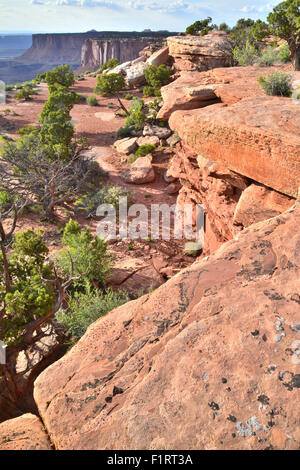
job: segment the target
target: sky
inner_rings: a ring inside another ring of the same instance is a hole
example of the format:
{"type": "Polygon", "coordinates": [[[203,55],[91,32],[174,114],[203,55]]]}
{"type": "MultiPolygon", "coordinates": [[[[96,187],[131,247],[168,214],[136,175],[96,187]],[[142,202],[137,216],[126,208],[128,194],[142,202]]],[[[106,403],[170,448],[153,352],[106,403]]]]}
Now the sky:
{"type": "Polygon", "coordinates": [[[217,0],[209,1],[187,0],[51,0],[0,0],[0,32],[47,32],[51,33],[60,32],[84,32],[94,29],[98,31],[118,30],[123,31],[141,31],[145,29],[177,31],[184,31],[186,27],[195,21],[210,16],[215,24],[219,24],[225,21],[232,27],[239,18],[265,19],[267,15],[280,0],[217,0]]]}

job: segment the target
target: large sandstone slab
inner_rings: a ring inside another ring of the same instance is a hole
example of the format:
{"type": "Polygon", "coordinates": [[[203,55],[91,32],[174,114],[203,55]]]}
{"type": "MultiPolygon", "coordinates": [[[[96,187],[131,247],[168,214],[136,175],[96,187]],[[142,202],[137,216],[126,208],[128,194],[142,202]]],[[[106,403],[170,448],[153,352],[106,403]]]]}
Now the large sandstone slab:
{"type": "Polygon", "coordinates": [[[204,36],[179,36],[169,37],[168,40],[169,53],[175,60],[174,66],[176,70],[184,71],[191,71],[195,70],[202,71],[212,69],[218,67],[225,67],[233,65],[233,57],[232,53],[234,45],[229,35],[221,31],[213,31],[204,36]]]}
{"type": "Polygon", "coordinates": [[[69,353],[41,374],[35,384],[35,399],[53,441],[59,449],[296,449],[300,447],[299,409],[300,378],[298,353],[299,342],[300,216],[300,204],[295,208],[277,217],[253,226],[241,232],[238,239],[228,242],[210,258],[198,261],[152,293],[119,308],[92,325],[85,335],[69,353]]]}
{"type": "Polygon", "coordinates": [[[219,104],[204,108],[190,111],[177,111],[172,114],[169,123],[171,128],[178,133],[186,145],[209,160],[222,162],[231,170],[254,180],[285,194],[296,197],[300,183],[300,117],[299,108],[290,98],[274,97],[253,97],[248,99],[244,99],[229,107],[219,104]]]}
{"type": "Polygon", "coordinates": [[[217,86],[209,74],[198,72],[182,72],[181,76],[176,80],[165,86],[161,90],[163,101],[163,106],[160,110],[157,117],[158,119],[167,120],[175,110],[189,110],[204,107],[217,101],[217,97],[215,93],[217,86]]]}
{"type": "Polygon", "coordinates": [[[38,417],[31,414],[26,414],[20,417],[6,421],[0,424],[0,450],[23,450],[51,450],[51,444],[41,422],[38,417]]]}

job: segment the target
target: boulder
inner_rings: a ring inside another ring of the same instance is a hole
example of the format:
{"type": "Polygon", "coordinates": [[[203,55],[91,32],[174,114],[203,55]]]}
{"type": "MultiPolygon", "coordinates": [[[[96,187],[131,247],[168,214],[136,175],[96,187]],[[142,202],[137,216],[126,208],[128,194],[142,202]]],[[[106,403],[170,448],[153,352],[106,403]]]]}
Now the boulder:
{"type": "Polygon", "coordinates": [[[157,117],[159,119],[167,120],[175,110],[189,110],[204,107],[212,104],[218,101],[215,91],[218,85],[214,83],[214,78],[207,74],[198,72],[182,72],[181,76],[176,80],[161,88],[161,90],[163,101],[163,106],[159,111],[157,117]]]}
{"type": "Polygon", "coordinates": [[[122,154],[128,155],[135,151],[136,150],[138,146],[137,141],[138,140],[136,137],[132,138],[128,137],[117,141],[113,144],[113,146],[117,151],[118,152],[122,154]]]}
{"type": "Polygon", "coordinates": [[[158,136],[152,135],[153,136],[140,137],[137,141],[138,146],[143,146],[141,145],[149,144],[157,146],[159,146],[160,142],[160,140],[158,136]]]}
{"type": "Polygon", "coordinates": [[[37,416],[30,414],[26,414],[17,418],[6,421],[0,424],[0,451],[12,451],[45,450],[51,450],[52,448],[49,439],[41,422],[37,416]]]}
{"type": "Polygon", "coordinates": [[[255,184],[251,184],[242,194],[236,207],[234,218],[234,223],[247,227],[254,223],[274,217],[285,211],[294,204],[294,200],[277,192],[262,186],[255,184]]]}
{"type": "Polygon", "coordinates": [[[148,65],[157,66],[159,66],[167,63],[170,57],[169,54],[169,48],[167,47],[163,47],[165,48],[160,49],[152,54],[146,61],[148,65]]]}
{"type": "Polygon", "coordinates": [[[152,293],[120,307],[90,326],[86,334],[65,356],[42,373],[36,381],[34,395],[41,415],[57,449],[154,449],[171,450],[186,449],[227,450],[300,449],[300,432],[298,416],[300,379],[299,368],[299,322],[300,208],[299,204],[278,217],[253,225],[240,233],[237,239],[227,242],[213,256],[195,262],[152,293]]]}
{"type": "Polygon", "coordinates": [[[168,38],[169,55],[174,58],[174,68],[179,71],[195,71],[193,70],[203,71],[219,67],[228,67],[233,65],[233,50],[234,44],[229,35],[222,31],[213,31],[204,36],[176,36],[168,38]]]}
{"type": "Polygon", "coordinates": [[[144,70],[149,66],[145,61],[145,57],[142,56],[132,61],[123,63],[111,70],[107,72],[108,74],[115,73],[124,76],[126,81],[127,85],[131,88],[145,84],[144,70]]]}
{"type": "Polygon", "coordinates": [[[170,183],[165,189],[165,191],[166,193],[171,195],[173,194],[177,194],[181,188],[181,184],[179,183],[170,183]]]}
{"type": "Polygon", "coordinates": [[[151,124],[144,126],[143,134],[145,137],[148,136],[156,136],[160,139],[166,139],[171,136],[172,132],[169,128],[162,127],[155,125],[149,125],[151,124]]]}
{"type": "Polygon", "coordinates": [[[155,173],[152,164],[152,154],[147,156],[138,158],[131,166],[129,169],[124,171],[123,178],[126,183],[138,184],[152,183],[155,179],[155,173]]]}

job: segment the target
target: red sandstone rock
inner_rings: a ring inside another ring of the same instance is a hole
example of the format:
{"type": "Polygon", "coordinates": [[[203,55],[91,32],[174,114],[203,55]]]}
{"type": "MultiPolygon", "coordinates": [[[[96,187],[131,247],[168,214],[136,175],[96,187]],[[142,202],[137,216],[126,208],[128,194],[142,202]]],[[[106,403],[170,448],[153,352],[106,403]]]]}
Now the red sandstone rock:
{"type": "Polygon", "coordinates": [[[233,62],[232,52],[234,44],[230,37],[225,32],[219,31],[213,31],[204,36],[176,36],[168,38],[169,53],[175,60],[174,66],[176,70],[185,71],[191,71],[195,70],[202,71],[220,67],[231,66],[233,62]]]}
{"type": "Polygon", "coordinates": [[[186,110],[199,108],[207,106],[217,101],[217,97],[215,93],[217,86],[213,81],[208,73],[192,72],[183,72],[178,79],[161,89],[163,101],[163,106],[160,110],[157,117],[158,119],[167,120],[175,110],[186,110]]]}
{"type": "Polygon", "coordinates": [[[297,105],[289,98],[271,97],[265,97],[244,99],[229,107],[219,104],[211,106],[207,108],[190,111],[177,111],[171,115],[169,124],[172,129],[178,133],[185,145],[202,155],[209,160],[219,161],[230,169],[287,195],[296,197],[300,183],[300,116],[297,105]]]}
{"type": "Polygon", "coordinates": [[[70,352],[40,375],[35,384],[35,398],[52,440],[59,449],[298,449],[300,444],[300,430],[298,421],[300,377],[296,351],[298,347],[300,256],[300,204],[295,208],[277,217],[250,227],[242,232],[237,239],[227,243],[211,257],[194,263],[151,294],[129,303],[114,311],[91,326],[85,335],[70,352]]]}
{"type": "Polygon", "coordinates": [[[0,450],[14,450],[51,450],[51,444],[39,418],[30,414],[26,414],[21,417],[6,421],[0,425],[0,450]]]}
{"type": "Polygon", "coordinates": [[[152,54],[147,60],[146,62],[150,65],[155,66],[159,66],[167,63],[170,57],[169,54],[169,48],[167,47],[163,47],[165,48],[160,49],[152,54]]]}
{"type": "Polygon", "coordinates": [[[286,210],[294,204],[294,200],[286,197],[275,191],[273,191],[265,187],[252,184],[242,193],[236,208],[234,216],[234,223],[247,227],[255,223],[278,215],[286,210]]]}
{"type": "Polygon", "coordinates": [[[138,158],[130,167],[129,169],[124,171],[123,178],[125,182],[135,184],[141,184],[150,183],[155,180],[155,172],[152,165],[152,154],[147,156],[138,158]]]}

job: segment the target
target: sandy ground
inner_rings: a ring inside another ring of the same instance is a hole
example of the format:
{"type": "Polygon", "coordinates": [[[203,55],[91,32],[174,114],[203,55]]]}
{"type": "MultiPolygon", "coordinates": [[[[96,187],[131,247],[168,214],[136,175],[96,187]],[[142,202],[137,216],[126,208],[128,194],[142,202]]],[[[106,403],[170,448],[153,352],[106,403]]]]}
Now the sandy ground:
{"type": "MultiPolygon", "coordinates": [[[[172,206],[176,201],[176,195],[168,195],[165,191],[167,185],[163,178],[172,152],[159,152],[155,155],[153,163],[156,175],[156,179],[154,183],[143,185],[134,185],[124,183],[121,177],[122,171],[126,168],[126,164],[121,164],[119,154],[112,148],[112,144],[117,140],[117,132],[126,119],[117,115],[119,108],[117,100],[112,97],[104,98],[98,96],[98,106],[92,107],[82,101],[74,106],[71,114],[77,137],[87,137],[90,147],[90,152],[103,170],[108,173],[107,183],[118,185],[133,193],[135,203],[147,205],[148,210],[154,204],[166,203],[172,206]]],[[[151,287],[155,288],[184,267],[191,263],[193,259],[183,256],[184,241],[169,241],[119,240],[109,246],[114,258],[114,268],[111,284],[116,287],[120,286],[133,294],[145,292],[151,287]]],[[[48,95],[46,84],[41,84],[38,88],[38,94],[29,102],[19,102],[14,99],[14,94],[9,94],[6,105],[0,105],[0,132],[13,138],[17,137],[16,131],[26,125],[35,125],[48,95]]],[[[42,222],[33,214],[27,214],[21,217],[18,223],[17,229],[21,230],[42,228],[45,233],[44,237],[51,251],[59,249],[61,234],[60,229],[69,218],[62,213],[59,217],[56,225],[42,222]]],[[[74,89],[77,93],[86,97],[94,94],[93,90],[96,84],[96,79],[88,76],[84,81],[80,81],[75,84],[74,89]]],[[[93,233],[95,233],[98,219],[79,219],[81,224],[90,226],[93,233]]],[[[130,101],[123,100],[126,107],[130,108],[130,101]]],[[[141,96],[136,91],[135,96],[141,96]]]]}

